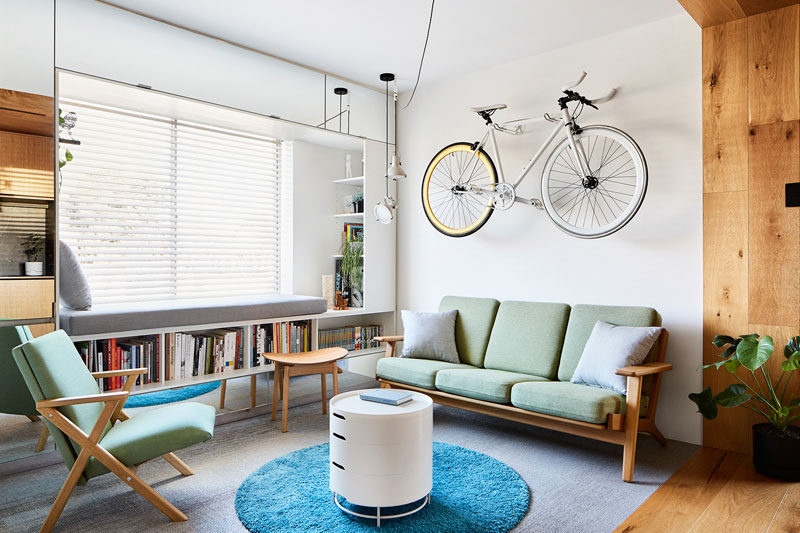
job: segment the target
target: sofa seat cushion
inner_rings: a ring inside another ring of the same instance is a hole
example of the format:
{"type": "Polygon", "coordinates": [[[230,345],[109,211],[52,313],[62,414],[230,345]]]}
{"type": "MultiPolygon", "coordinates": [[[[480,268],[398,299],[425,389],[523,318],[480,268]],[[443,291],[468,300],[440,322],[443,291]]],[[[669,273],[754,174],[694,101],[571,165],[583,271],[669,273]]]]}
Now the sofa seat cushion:
{"type": "Polygon", "coordinates": [[[511,390],[511,401],[512,405],[529,411],[597,424],[605,424],[609,414],[625,414],[626,398],[617,392],[602,388],[566,382],[526,382],[514,385],[511,390]]]}
{"type": "Polygon", "coordinates": [[[408,358],[387,357],[379,360],[377,364],[376,374],[380,378],[419,387],[435,390],[435,379],[438,372],[445,369],[475,369],[470,365],[444,362],[435,360],[408,358]]]}
{"type": "Polygon", "coordinates": [[[512,386],[518,383],[532,381],[547,381],[546,378],[527,374],[491,369],[445,369],[437,373],[435,382],[436,388],[442,391],[475,399],[506,404],[510,403],[511,391],[512,386]]]}
{"type": "Polygon", "coordinates": [[[552,379],[556,377],[563,340],[571,307],[565,304],[517,301],[505,301],[500,304],[489,341],[483,366],[487,368],[530,374],[552,379]]]}
{"type": "MultiPolygon", "coordinates": [[[[136,465],[174,451],[209,440],[213,435],[216,410],[211,406],[195,402],[184,402],[146,411],[114,425],[98,443],[126,466],[136,465]]],[[[93,456],[86,467],[85,474],[88,479],[105,473],[109,470],[93,456]]]]}

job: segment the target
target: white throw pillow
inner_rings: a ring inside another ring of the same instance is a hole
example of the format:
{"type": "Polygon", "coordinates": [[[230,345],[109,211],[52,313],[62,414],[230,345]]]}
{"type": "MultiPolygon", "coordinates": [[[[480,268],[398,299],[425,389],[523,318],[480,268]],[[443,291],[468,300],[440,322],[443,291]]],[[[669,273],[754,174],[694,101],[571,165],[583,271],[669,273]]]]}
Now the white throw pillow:
{"type": "Polygon", "coordinates": [[[661,327],[641,327],[619,326],[599,321],[595,325],[585,347],[571,381],[572,383],[590,385],[614,390],[624,395],[627,391],[627,378],[615,374],[616,370],[624,367],[638,365],[642,363],[661,333],[661,327]]]}
{"type": "Polygon", "coordinates": [[[73,250],[63,241],[59,241],[59,293],[61,304],[71,309],[78,310],[87,310],[91,309],[92,303],[92,296],[88,281],[84,273],[77,256],[73,250]]]}
{"type": "Polygon", "coordinates": [[[455,340],[455,326],[457,314],[457,310],[438,313],[401,310],[404,332],[403,349],[399,357],[403,357],[438,360],[453,363],[460,363],[455,340]]]}

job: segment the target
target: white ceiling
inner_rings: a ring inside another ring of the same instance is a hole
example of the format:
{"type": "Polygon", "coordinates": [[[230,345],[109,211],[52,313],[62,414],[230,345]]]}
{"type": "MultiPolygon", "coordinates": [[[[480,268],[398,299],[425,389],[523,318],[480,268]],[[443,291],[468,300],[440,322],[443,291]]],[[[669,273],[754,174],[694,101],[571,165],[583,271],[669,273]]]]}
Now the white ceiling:
{"type": "MultiPolygon", "coordinates": [[[[285,0],[281,1],[247,0],[109,0],[113,4],[250,47],[312,67],[375,86],[380,85],[378,73],[395,72],[401,91],[413,86],[425,37],[430,7],[430,0],[285,0]]],[[[420,84],[532,55],[685,12],[676,0],[439,0],[435,7],[432,28],[420,84]]]]}

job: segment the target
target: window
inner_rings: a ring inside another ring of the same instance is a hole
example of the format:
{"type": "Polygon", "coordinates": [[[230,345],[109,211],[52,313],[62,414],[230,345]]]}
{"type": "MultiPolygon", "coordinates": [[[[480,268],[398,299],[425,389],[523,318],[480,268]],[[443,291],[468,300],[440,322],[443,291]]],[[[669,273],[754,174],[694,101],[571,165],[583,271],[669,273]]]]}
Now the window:
{"type": "Polygon", "coordinates": [[[278,293],[280,285],[280,142],[275,139],[178,120],[62,99],[60,103],[63,112],[75,111],[78,119],[72,135],[81,141],[80,146],[61,145],[62,152],[68,147],[75,158],[63,167],[59,201],[60,236],[76,252],[88,278],[95,303],[105,303],[278,293]]]}

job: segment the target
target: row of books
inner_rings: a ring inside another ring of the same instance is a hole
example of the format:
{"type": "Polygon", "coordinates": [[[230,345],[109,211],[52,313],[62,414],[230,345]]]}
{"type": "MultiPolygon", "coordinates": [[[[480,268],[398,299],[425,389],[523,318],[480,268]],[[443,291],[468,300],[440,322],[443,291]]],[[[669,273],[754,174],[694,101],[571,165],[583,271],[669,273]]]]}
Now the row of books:
{"type": "Polygon", "coordinates": [[[165,380],[179,379],[191,376],[205,375],[230,371],[244,367],[244,328],[226,328],[212,331],[188,333],[168,333],[164,335],[165,349],[165,380]]]}
{"type": "MultiPolygon", "coordinates": [[[[148,372],[137,377],[137,385],[151,383],[160,381],[160,339],[158,335],[131,338],[98,340],[78,342],[76,346],[88,369],[92,372],[119,370],[146,367],[148,372]]],[[[126,377],[113,377],[98,380],[98,384],[103,391],[121,388],[125,381],[126,377]]]]}
{"type": "Polygon", "coordinates": [[[350,326],[341,328],[325,329],[319,330],[318,346],[320,349],[332,347],[342,347],[348,350],[357,350],[377,347],[381,344],[375,340],[375,336],[381,336],[383,331],[383,327],[379,325],[370,325],[368,326],[350,326]]]}
{"type": "Polygon", "coordinates": [[[253,353],[252,365],[256,366],[266,363],[261,355],[265,353],[298,353],[311,350],[311,321],[281,322],[253,327],[253,337],[252,341],[253,353]]]}

